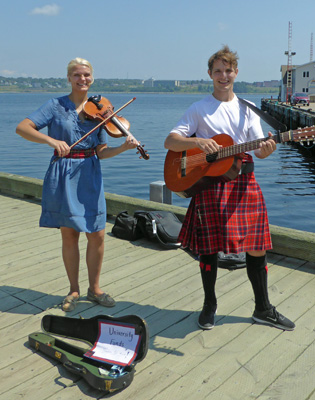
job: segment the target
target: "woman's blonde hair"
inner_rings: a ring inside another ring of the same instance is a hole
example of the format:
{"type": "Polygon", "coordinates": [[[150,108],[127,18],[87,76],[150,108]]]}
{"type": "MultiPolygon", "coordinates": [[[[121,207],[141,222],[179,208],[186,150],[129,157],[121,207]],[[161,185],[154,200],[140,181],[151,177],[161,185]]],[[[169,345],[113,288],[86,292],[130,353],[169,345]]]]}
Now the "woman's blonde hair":
{"type": "Polygon", "coordinates": [[[67,76],[69,77],[73,69],[76,65],[82,65],[87,67],[90,69],[92,77],[92,83],[94,82],[93,69],[93,68],[90,62],[82,58],[77,57],[77,58],[72,59],[68,64],[67,69],[67,76]]]}

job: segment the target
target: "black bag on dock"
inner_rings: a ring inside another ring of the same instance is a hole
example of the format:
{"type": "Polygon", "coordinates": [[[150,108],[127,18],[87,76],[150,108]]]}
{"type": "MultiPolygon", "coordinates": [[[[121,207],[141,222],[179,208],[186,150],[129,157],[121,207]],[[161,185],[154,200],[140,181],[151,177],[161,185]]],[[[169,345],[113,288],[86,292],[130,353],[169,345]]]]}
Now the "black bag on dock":
{"type": "Polygon", "coordinates": [[[122,211],[117,215],[112,231],[113,235],[121,239],[133,241],[143,237],[143,234],[141,230],[137,225],[137,219],[134,217],[129,215],[127,211],[122,211]]]}
{"type": "Polygon", "coordinates": [[[93,387],[103,392],[110,393],[123,389],[129,386],[133,380],[136,363],[144,359],[148,350],[149,335],[146,322],[141,318],[135,315],[129,315],[117,318],[106,315],[100,315],[87,319],[72,318],[52,315],[45,315],[42,320],[42,332],[35,332],[29,335],[29,345],[35,349],[62,363],[65,368],[71,372],[82,377],[93,387]],[[73,339],[70,343],[55,337],[55,335],[73,339]],[[81,346],[72,344],[74,340],[81,341],[81,346]]]}
{"type": "Polygon", "coordinates": [[[164,247],[169,249],[173,249],[178,248],[181,246],[177,239],[182,226],[182,224],[175,214],[171,212],[165,211],[140,211],[135,211],[134,215],[137,220],[137,225],[142,232],[143,236],[150,240],[157,241],[164,247]]]}
{"type": "Polygon", "coordinates": [[[224,252],[219,252],[218,255],[218,266],[225,269],[232,270],[238,269],[247,267],[246,266],[246,254],[245,252],[237,254],[232,253],[226,254],[222,253],[224,252]]]}

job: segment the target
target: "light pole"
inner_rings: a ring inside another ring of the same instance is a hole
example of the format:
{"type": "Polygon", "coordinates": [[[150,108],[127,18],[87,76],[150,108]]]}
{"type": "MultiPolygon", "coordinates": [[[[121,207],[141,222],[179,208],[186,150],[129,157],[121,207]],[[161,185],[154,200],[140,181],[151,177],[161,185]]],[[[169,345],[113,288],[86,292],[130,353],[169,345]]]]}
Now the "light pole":
{"type": "Polygon", "coordinates": [[[292,57],[297,53],[291,51],[292,33],[292,22],[289,22],[288,44],[288,51],[285,51],[285,55],[289,56],[288,57],[287,68],[287,82],[286,99],[286,103],[290,102],[290,101],[292,94],[292,57]]]}

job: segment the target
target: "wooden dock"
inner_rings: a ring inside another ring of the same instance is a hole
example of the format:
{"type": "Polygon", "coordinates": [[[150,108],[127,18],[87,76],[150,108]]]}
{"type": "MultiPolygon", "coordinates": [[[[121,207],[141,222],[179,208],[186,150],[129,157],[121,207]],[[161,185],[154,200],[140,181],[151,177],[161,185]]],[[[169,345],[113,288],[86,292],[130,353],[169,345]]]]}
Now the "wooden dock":
{"type": "Polygon", "coordinates": [[[261,109],[274,117],[281,122],[286,125],[288,130],[291,129],[296,129],[315,125],[315,103],[312,103],[308,106],[304,105],[300,105],[292,106],[284,102],[280,102],[274,99],[261,99],[261,109]]]}
{"type": "MultiPolygon", "coordinates": [[[[147,321],[150,333],[149,350],[145,359],[136,366],[135,378],[128,388],[120,392],[105,396],[119,399],[138,400],[180,400],[185,399],[240,400],[252,399],[315,400],[315,296],[315,264],[283,255],[269,254],[269,287],[271,300],[278,310],[296,323],[295,331],[289,332],[253,323],[251,317],[254,305],[252,292],[245,269],[231,271],[220,269],[217,284],[218,306],[215,328],[211,331],[201,331],[196,324],[202,306],[203,294],[197,261],[188,253],[182,250],[163,250],[157,245],[142,239],[132,243],[114,238],[111,233],[113,219],[107,222],[104,262],[101,281],[104,288],[116,299],[117,305],[111,309],[106,309],[88,302],[85,297],[88,284],[84,253],[86,245],[85,236],[81,235],[81,257],[80,278],[82,297],[77,309],[66,316],[88,318],[98,314],[122,315],[137,314],[147,321]]],[[[76,400],[104,398],[104,394],[91,388],[85,381],[67,371],[62,365],[31,349],[28,343],[28,334],[40,330],[42,317],[47,314],[66,315],[59,307],[69,288],[61,256],[61,241],[59,230],[39,228],[40,204],[36,201],[0,195],[1,214],[0,231],[1,306],[0,323],[0,400],[76,400]]]]}

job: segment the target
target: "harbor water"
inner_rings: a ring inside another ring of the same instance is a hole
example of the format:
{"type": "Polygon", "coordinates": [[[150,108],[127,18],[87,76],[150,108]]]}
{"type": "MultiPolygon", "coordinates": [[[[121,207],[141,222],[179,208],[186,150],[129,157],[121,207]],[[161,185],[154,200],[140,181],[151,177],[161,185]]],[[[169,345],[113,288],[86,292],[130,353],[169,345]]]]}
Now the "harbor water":
{"type": "MultiPolygon", "coordinates": [[[[104,191],[149,200],[150,183],[164,180],[163,175],[164,162],[166,151],[163,144],[167,135],[190,104],[201,99],[205,95],[181,94],[147,94],[141,93],[136,95],[136,100],[123,110],[122,114],[130,123],[130,130],[145,148],[150,156],[149,160],[139,159],[135,149],[113,158],[101,161],[104,184],[104,191]]],[[[289,145],[279,144],[276,152],[264,160],[255,159],[255,175],[263,191],[267,206],[270,223],[275,225],[312,232],[315,232],[315,222],[313,216],[315,188],[315,161],[308,150],[302,151],[298,148],[289,145]]],[[[43,179],[53,151],[49,146],[28,142],[15,133],[16,125],[30,113],[52,97],[60,97],[63,93],[0,93],[0,132],[2,143],[2,150],[0,160],[0,171],[20,175],[43,179]]],[[[102,93],[117,109],[132,98],[134,94],[122,93],[102,93]]],[[[253,102],[260,108],[261,98],[267,96],[250,94],[241,96],[253,102]]],[[[183,199],[173,194],[172,200],[174,205],[186,207],[189,203],[189,199],[183,199]]],[[[109,138],[109,146],[118,146],[124,138],[118,139],[109,138]]],[[[263,129],[266,135],[271,128],[262,121],[263,129]]]]}

